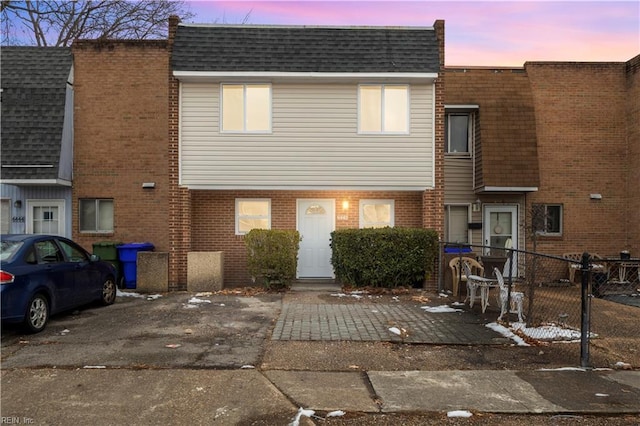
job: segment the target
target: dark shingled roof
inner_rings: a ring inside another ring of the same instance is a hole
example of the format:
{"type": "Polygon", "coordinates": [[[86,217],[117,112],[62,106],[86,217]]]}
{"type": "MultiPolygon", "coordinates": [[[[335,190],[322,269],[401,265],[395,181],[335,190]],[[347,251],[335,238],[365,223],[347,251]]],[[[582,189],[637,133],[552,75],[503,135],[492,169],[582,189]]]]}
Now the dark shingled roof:
{"type": "Polygon", "coordinates": [[[437,73],[439,69],[439,53],[435,30],[431,28],[407,27],[336,27],[274,26],[178,25],[172,56],[172,67],[174,71],[196,71],[233,72],[237,71],[347,73],[437,73]]]}
{"type": "Polygon", "coordinates": [[[0,83],[2,88],[1,117],[1,135],[2,165],[31,164],[52,164],[54,168],[2,168],[1,179],[57,179],[58,173],[65,106],[65,98],[66,84],[72,64],[71,48],[37,47],[4,47],[0,48],[0,83]]]}

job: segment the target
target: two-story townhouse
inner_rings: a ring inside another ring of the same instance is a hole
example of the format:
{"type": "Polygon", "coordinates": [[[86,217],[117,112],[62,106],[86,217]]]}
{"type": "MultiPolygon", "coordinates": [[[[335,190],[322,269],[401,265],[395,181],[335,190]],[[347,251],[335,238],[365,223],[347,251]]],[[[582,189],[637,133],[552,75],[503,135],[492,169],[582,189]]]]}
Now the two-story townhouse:
{"type": "Polygon", "coordinates": [[[243,236],[253,228],[296,229],[301,233],[297,278],[332,279],[330,232],[339,228],[382,226],[427,227],[442,232],[443,88],[440,73],[444,63],[444,23],[438,20],[433,27],[335,27],[188,25],[170,21],[169,43],[171,51],[169,171],[170,177],[170,286],[177,287],[186,281],[186,258],[189,251],[223,251],[225,286],[249,285],[243,236]]]}
{"type": "Polygon", "coordinates": [[[445,93],[445,215],[446,229],[444,239],[451,242],[461,242],[496,247],[511,246],[524,249],[527,198],[539,190],[540,181],[533,97],[528,79],[522,69],[480,68],[459,68],[447,67],[445,75],[446,84],[445,93]]]}
{"type": "Polygon", "coordinates": [[[450,67],[446,68],[445,207],[445,240],[466,242],[478,245],[502,246],[508,241],[516,247],[533,249],[532,216],[540,214],[543,220],[536,236],[536,251],[559,255],[565,252],[591,251],[605,255],[616,255],[622,250],[629,250],[635,255],[640,255],[640,110],[639,81],[640,55],[625,63],[527,62],[523,68],[474,68],[450,67]]]}
{"type": "Polygon", "coordinates": [[[0,51],[1,93],[1,125],[0,216],[2,233],[48,233],[71,237],[71,198],[73,131],[73,69],[71,49],[47,47],[2,47],[0,51]]]}

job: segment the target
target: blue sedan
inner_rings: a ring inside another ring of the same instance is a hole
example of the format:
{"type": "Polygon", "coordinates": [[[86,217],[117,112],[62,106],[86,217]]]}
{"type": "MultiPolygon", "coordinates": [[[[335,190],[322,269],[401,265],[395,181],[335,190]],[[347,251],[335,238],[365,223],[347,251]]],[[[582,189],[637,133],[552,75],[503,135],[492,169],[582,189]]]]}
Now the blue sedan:
{"type": "Polygon", "coordinates": [[[44,329],[51,315],[97,301],[105,305],[114,303],[116,296],[116,271],[114,266],[89,253],[73,241],[62,237],[50,235],[1,235],[0,240],[0,284],[1,318],[3,322],[23,323],[27,332],[36,333],[44,329]]]}

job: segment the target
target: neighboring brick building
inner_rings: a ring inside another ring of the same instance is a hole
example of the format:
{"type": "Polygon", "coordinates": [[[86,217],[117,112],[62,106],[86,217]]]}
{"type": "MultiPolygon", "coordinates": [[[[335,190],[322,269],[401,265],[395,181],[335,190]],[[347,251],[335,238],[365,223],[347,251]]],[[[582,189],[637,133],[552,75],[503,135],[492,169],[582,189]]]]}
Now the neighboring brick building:
{"type": "Polygon", "coordinates": [[[532,215],[535,206],[541,206],[551,219],[537,239],[537,251],[553,254],[588,250],[603,255],[615,255],[624,249],[640,256],[640,178],[638,170],[640,160],[639,55],[626,63],[592,63],[532,62],[519,69],[448,68],[446,74],[446,103],[448,115],[461,112],[469,117],[469,153],[445,153],[445,205],[455,213],[467,214],[471,221],[481,223],[482,230],[466,230],[455,214],[447,216],[452,225],[447,227],[445,238],[460,234],[473,244],[501,243],[504,238],[512,238],[503,228],[486,212],[511,207],[518,222],[512,229],[520,248],[532,248],[532,215]]]}
{"type": "Polygon", "coordinates": [[[169,171],[168,132],[169,127],[168,102],[169,55],[166,41],[96,41],[75,41],[73,47],[75,78],[75,127],[73,205],[73,238],[90,250],[93,243],[101,241],[130,242],[150,242],[160,251],[169,251],[169,171]],[[154,183],[154,188],[143,188],[143,183],[154,183]]]}

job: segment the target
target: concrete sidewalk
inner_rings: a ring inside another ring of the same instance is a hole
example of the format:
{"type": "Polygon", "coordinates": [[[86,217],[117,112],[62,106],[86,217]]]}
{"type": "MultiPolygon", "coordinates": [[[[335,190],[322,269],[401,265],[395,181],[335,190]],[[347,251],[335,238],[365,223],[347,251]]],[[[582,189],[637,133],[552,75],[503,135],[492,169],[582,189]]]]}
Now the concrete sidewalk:
{"type": "Polygon", "coordinates": [[[91,424],[95,426],[118,424],[141,425],[160,424],[289,424],[299,407],[313,410],[321,417],[332,411],[341,410],[347,413],[439,413],[443,416],[453,410],[467,410],[473,413],[532,414],[587,414],[612,415],[640,413],[640,371],[380,371],[363,372],[261,371],[250,369],[226,370],[132,369],[24,369],[2,370],[2,418],[20,418],[21,423],[44,424],[91,424]]]}
{"type": "MultiPolygon", "coordinates": [[[[344,362],[335,370],[312,371],[309,363],[293,363],[301,347],[317,350],[341,341],[359,341],[362,360],[353,364],[367,365],[366,359],[375,356],[367,342],[398,342],[400,338],[388,330],[394,324],[409,329],[405,342],[460,346],[473,345],[482,353],[503,344],[500,336],[488,330],[478,318],[466,311],[451,313],[446,318],[423,311],[420,303],[399,303],[382,298],[363,304],[324,298],[324,302],[314,295],[244,297],[213,295],[198,303],[188,294],[169,294],[159,299],[121,299],[109,308],[86,309],[76,314],[58,317],[39,335],[23,336],[3,331],[1,382],[1,416],[21,424],[75,424],[110,425],[289,424],[300,407],[315,410],[320,417],[338,409],[352,415],[398,413],[414,416],[432,415],[441,420],[454,409],[511,416],[570,414],[622,415],[640,416],[640,371],[562,369],[558,370],[427,370],[393,371],[397,364],[387,363],[350,371],[344,362]],[[271,344],[278,348],[265,363],[265,348],[271,344]]],[[[397,370],[410,370],[412,364],[397,370]]]]}

